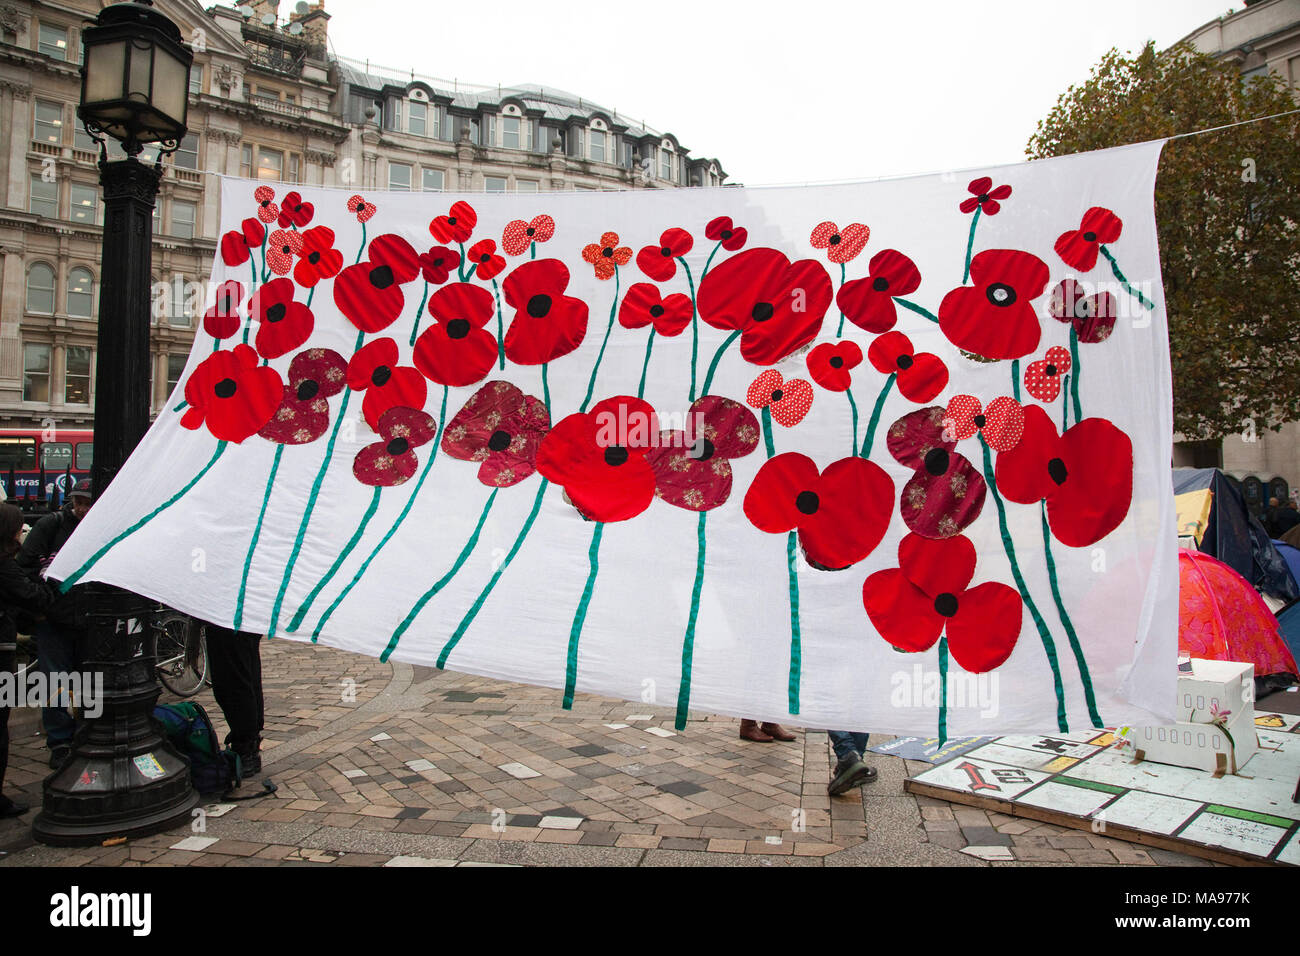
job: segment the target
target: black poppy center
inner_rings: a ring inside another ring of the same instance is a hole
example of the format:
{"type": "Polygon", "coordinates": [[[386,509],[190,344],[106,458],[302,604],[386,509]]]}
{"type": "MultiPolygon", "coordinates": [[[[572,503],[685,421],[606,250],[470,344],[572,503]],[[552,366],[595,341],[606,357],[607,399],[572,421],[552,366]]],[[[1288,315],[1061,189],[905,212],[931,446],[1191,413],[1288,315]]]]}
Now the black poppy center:
{"type": "Polygon", "coordinates": [[[612,257],[614,253],[614,249],[611,247],[606,247],[602,249],[601,254],[604,257],[612,257]]]}
{"type": "Polygon", "coordinates": [[[434,269],[441,269],[443,265],[444,261],[444,257],[440,256],[433,260],[432,265],[434,269]]]}
{"type": "Polygon", "coordinates": [[[706,461],[712,458],[715,453],[715,448],[712,442],[707,439],[703,439],[698,442],[693,450],[695,458],[700,461],[706,461]]]}
{"type": "Polygon", "coordinates": [[[386,449],[387,453],[394,456],[405,454],[409,450],[410,446],[409,441],[405,438],[398,437],[387,443],[386,449]]]}
{"type": "Polygon", "coordinates": [[[829,245],[837,245],[841,240],[840,234],[833,234],[828,241],[829,245]]]}
{"type": "Polygon", "coordinates": [[[1092,302],[1088,299],[1084,298],[1079,300],[1075,303],[1073,311],[1076,318],[1086,319],[1092,317],[1092,302]]]}
{"type": "Polygon", "coordinates": [[[527,236],[532,237],[535,233],[535,228],[530,227],[525,230],[527,236]]]}
{"type": "Polygon", "coordinates": [[[666,258],[671,258],[672,252],[670,248],[665,246],[661,248],[661,255],[666,258]]]}
{"type": "Polygon", "coordinates": [[[371,379],[372,384],[376,386],[382,386],[386,384],[392,376],[392,371],[387,365],[380,365],[372,372],[371,379]]]}
{"type": "Polygon", "coordinates": [[[449,217],[447,221],[449,225],[455,226],[457,222],[456,217],[449,217]]]}
{"type": "Polygon", "coordinates": [[[458,318],[447,323],[446,328],[448,337],[454,339],[463,339],[468,335],[471,329],[471,325],[469,321],[462,318],[458,318]]]}
{"type": "Polygon", "coordinates": [[[758,302],[753,307],[751,311],[751,316],[754,321],[759,322],[763,322],[772,318],[775,310],[772,304],[767,302],[758,302]]]}
{"type": "Polygon", "coordinates": [[[287,245],[282,246],[282,254],[288,255],[292,253],[291,247],[287,245]]]}
{"type": "Polygon", "coordinates": [[[307,379],[299,384],[296,394],[299,401],[308,401],[314,398],[319,392],[319,383],[314,380],[307,379]]]}
{"type": "Polygon", "coordinates": [[[650,315],[657,318],[663,315],[665,310],[662,305],[657,304],[652,306],[649,310],[650,315]]]}
{"type": "Polygon", "coordinates": [[[308,261],[313,265],[318,263],[320,259],[320,253],[315,251],[314,251],[308,255],[308,261]]]}
{"type": "Polygon", "coordinates": [[[1015,290],[1004,283],[993,283],[988,287],[986,294],[988,299],[993,306],[1004,307],[1012,305],[1016,300],[1017,296],[1015,290]]]}
{"type": "Polygon", "coordinates": [[[604,450],[604,460],[608,465],[616,467],[626,463],[629,457],[629,452],[625,447],[616,445],[608,447],[604,450]]]}
{"type": "Polygon", "coordinates": [[[1045,366],[1045,375],[1050,378],[1057,376],[1058,372],[1057,367],[1053,364],[1050,363],[1045,366]]]}
{"type": "Polygon", "coordinates": [[[936,447],[927,453],[924,460],[925,471],[934,476],[941,476],[947,472],[949,465],[949,455],[946,449],[936,447]]]}
{"type": "Polygon", "coordinates": [[[952,593],[946,592],[936,597],[934,603],[934,608],[937,613],[944,617],[953,617],[958,609],[958,605],[957,598],[952,593]]]}
{"type": "Polygon", "coordinates": [[[488,440],[487,445],[490,450],[498,452],[505,450],[510,444],[512,437],[509,433],[503,430],[497,430],[492,433],[488,440]]]}
{"type": "Polygon", "coordinates": [[[775,389],[771,394],[771,402],[774,403],[781,401],[784,395],[783,390],[779,389],[775,389]]]}
{"type": "Polygon", "coordinates": [[[263,208],[269,207],[272,201],[268,200],[263,200],[261,204],[263,208]]]}
{"type": "Polygon", "coordinates": [[[914,361],[912,356],[904,354],[897,359],[897,366],[902,370],[908,370],[912,366],[914,361]]]}
{"type": "Polygon", "coordinates": [[[987,422],[986,415],[980,414],[973,417],[973,422],[977,428],[983,428],[987,422]]]}
{"type": "Polygon", "coordinates": [[[843,367],[844,361],[842,357],[839,356],[835,356],[830,359],[828,364],[833,368],[839,369],[843,367]]]}
{"type": "Polygon", "coordinates": [[[226,378],[215,384],[214,391],[217,397],[224,399],[230,398],[236,393],[237,387],[236,382],[230,378],[226,378]]]}
{"type": "Polygon", "coordinates": [[[528,315],[535,318],[541,318],[546,316],[549,312],[552,305],[552,300],[550,296],[542,294],[538,294],[531,297],[528,301],[526,308],[528,315]]]}
{"type": "Polygon", "coordinates": [[[801,514],[810,515],[814,514],[818,511],[820,503],[818,495],[814,492],[810,491],[803,491],[798,494],[795,500],[796,507],[801,514]]]}
{"type": "Polygon", "coordinates": [[[726,229],[721,231],[720,235],[722,240],[727,240],[731,238],[733,234],[732,230],[726,229]]]}
{"type": "Polygon", "coordinates": [[[1092,231],[1088,231],[1083,234],[1084,240],[1088,242],[1092,242],[1096,241],[1097,237],[1096,233],[1092,231]]]}
{"type": "Polygon", "coordinates": [[[369,281],[376,289],[384,289],[390,286],[394,283],[394,277],[391,268],[386,265],[382,265],[371,270],[369,274],[369,281]]]}
{"type": "Polygon", "coordinates": [[[287,306],[282,303],[276,303],[267,309],[265,314],[267,322],[275,323],[284,319],[287,313],[287,306]]]}
{"type": "Polygon", "coordinates": [[[889,281],[883,277],[876,277],[872,283],[872,290],[879,292],[883,292],[887,290],[889,286],[889,281]]]}
{"type": "Polygon", "coordinates": [[[484,253],[480,258],[480,263],[486,263],[490,261],[491,257],[490,253],[484,253]]]}
{"type": "Polygon", "coordinates": [[[1066,480],[1068,476],[1068,472],[1064,462],[1059,458],[1054,458],[1049,461],[1047,466],[1049,475],[1058,486],[1063,484],[1066,480]]]}
{"type": "Polygon", "coordinates": [[[981,205],[989,201],[991,197],[986,193],[981,193],[977,198],[977,202],[981,205]]]}

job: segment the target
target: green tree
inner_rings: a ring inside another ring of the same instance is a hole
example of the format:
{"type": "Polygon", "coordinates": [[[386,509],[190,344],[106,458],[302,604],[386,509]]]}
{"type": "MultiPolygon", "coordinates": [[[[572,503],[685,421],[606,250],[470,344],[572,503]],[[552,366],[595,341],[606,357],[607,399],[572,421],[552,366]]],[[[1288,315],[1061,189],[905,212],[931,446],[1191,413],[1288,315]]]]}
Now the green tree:
{"type": "MultiPolygon", "coordinates": [[[[1163,150],[1155,190],[1156,215],[1172,357],[1175,429],[1189,438],[1210,439],[1243,430],[1248,419],[1260,430],[1300,418],[1300,147],[1300,116],[1294,115],[1170,141],[1163,150]]],[[[1244,80],[1232,65],[1182,45],[1160,52],[1151,43],[1131,60],[1113,49],[1101,59],[1087,82],[1069,89],[1038,127],[1025,150],[1030,158],[1056,156],[1195,132],[1296,109],[1297,104],[1281,79],[1271,75],[1244,80]]]]}

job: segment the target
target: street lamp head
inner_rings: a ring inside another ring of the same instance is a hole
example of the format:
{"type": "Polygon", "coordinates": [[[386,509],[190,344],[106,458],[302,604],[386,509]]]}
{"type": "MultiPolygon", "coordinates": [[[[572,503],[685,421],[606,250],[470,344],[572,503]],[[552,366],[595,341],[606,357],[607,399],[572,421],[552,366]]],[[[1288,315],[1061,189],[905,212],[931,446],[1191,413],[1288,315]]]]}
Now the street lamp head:
{"type": "Polygon", "coordinates": [[[83,30],[82,94],[77,114],[93,137],[102,132],[121,142],[128,155],[136,156],[147,143],[161,143],[164,149],[175,149],[187,131],[188,81],[193,55],[182,43],[179,29],[170,19],[153,9],[151,0],[137,0],[109,5],[100,12],[95,24],[83,30]]]}

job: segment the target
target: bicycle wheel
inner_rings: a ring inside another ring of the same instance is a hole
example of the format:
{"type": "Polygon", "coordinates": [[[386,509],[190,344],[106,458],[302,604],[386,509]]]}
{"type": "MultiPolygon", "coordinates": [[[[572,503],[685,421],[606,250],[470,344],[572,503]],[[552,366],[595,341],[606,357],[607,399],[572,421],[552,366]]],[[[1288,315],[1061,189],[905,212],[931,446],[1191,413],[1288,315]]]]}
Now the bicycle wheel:
{"type": "Polygon", "coordinates": [[[187,615],[179,612],[168,612],[154,620],[152,650],[156,659],[156,672],[163,685],[174,694],[189,698],[201,690],[207,677],[208,666],[204,628],[187,615]]]}

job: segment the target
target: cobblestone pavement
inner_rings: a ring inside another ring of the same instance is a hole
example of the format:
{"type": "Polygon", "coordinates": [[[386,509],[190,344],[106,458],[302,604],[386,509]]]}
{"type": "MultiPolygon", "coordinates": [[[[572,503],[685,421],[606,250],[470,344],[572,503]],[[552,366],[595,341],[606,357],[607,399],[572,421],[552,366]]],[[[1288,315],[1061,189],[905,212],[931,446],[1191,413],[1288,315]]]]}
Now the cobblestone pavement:
{"type": "MultiPolygon", "coordinates": [[[[210,800],[203,833],[190,826],[108,847],[54,848],[34,844],[29,831],[35,810],[19,820],[0,821],[0,866],[285,865],[311,866],[494,865],[836,865],[995,866],[1035,865],[1211,865],[1193,857],[903,793],[903,779],[929,765],[868,753],[879,779],[836,799],[825,793],[832,758],[825,733],[809,729],[794,743],[755,744],[739,740],[735,719],[693,714],[684,733],[673,732],[673,710],[580,694],[571,712],[560,709],[558,691],[375,660],[320,646],[278,640],[262,644],[267,721],[263,773],[280,787],[274,797],[226,805],[210,800]]],[[[12,748],[6,790],[38,807],[47,758],[36,711],[18,710],[11,717],[12,748]]],[[[206,690],[199,698],[225,734],[219,709],[206,690]]]]}

